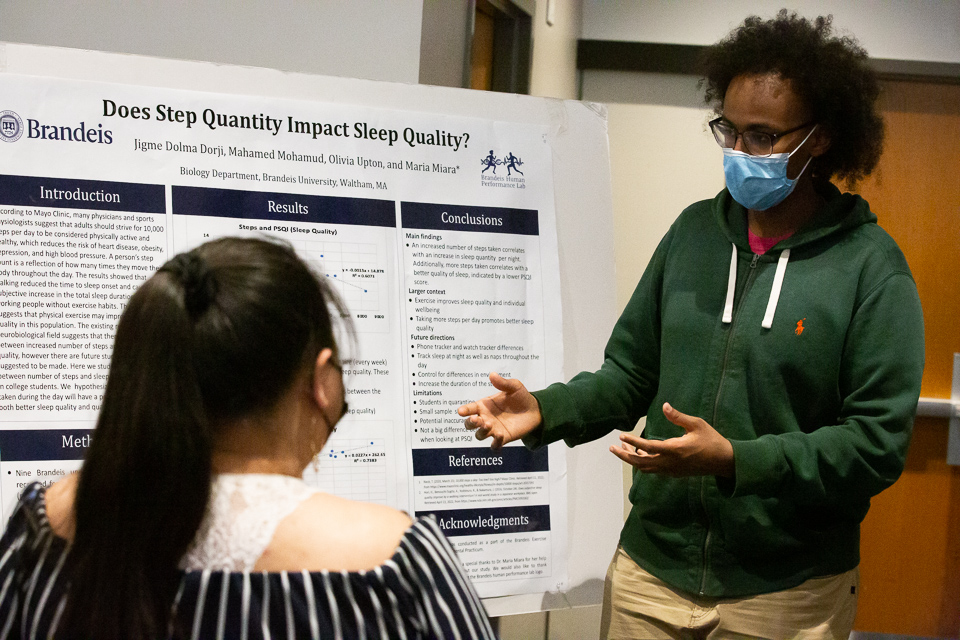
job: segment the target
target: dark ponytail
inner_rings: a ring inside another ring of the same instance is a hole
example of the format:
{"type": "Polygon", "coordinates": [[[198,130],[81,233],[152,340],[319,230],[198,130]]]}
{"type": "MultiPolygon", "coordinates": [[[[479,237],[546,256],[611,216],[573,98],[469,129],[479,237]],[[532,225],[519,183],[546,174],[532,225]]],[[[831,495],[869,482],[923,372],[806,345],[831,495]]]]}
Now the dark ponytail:
{"type": "Polygon", "coordinates": [[[323,348],[335,346],[328,301],[342,314],[342,304],[287,245],[265,240],[224,238],[201,246],[168,262],[132,296],[118,323],[110,370],[97,425],[80,475],[75,503],[76,531],[68,561],[71,587],[59,628],[61,637],[106,640],[155,639],[168,636],[171,608],[179,580],[178,563],[190,545],[204,517],[210,491],[212,446],[220,427],[231,420],[272,408],[323,348]]]}

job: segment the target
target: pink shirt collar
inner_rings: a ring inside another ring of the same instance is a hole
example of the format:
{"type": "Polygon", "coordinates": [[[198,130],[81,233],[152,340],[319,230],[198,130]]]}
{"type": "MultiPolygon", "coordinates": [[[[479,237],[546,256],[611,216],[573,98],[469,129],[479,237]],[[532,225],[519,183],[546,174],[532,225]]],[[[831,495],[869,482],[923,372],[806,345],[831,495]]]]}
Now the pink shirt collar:
{"type": "Polygon", "coordinates": [[[793,233],[788,233],[784,235],[772,237],[762,237],[755,234],[748,228],[748,239],[751,250],[758,255],[762,255],[778,243],[790,237],[793,233]]]}

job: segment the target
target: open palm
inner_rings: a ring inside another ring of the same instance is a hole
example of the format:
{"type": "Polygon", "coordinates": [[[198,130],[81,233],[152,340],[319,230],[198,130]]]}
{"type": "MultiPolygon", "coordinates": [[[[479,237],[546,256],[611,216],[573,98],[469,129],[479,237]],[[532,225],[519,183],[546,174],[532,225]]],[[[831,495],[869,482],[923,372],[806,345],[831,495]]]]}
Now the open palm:
{"type": "Polygon", "coordinates": [[[458,408],[458,414],[465,417],[464,424],[467,429],[474,430],[477,440],[483,440],[489,437],[494,438],[490,448],[496,450],[510,442],[524,437],[534,431],[542,423],[539,405],[534,397],[519,380],[505,378],[495,373],[490,373],[490,381],[499,393],[463,405],[458,408]]]}

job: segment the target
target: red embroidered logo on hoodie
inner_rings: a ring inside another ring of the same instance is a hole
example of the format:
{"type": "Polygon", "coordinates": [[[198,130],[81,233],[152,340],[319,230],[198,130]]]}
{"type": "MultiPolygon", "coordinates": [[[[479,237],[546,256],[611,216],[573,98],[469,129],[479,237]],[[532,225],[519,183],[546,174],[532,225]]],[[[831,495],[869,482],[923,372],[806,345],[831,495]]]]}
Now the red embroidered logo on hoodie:
{"type": "Polygon", "coordinates": [[[804,330],[803,321],[807,318],[803,318],[803,319],[797,322],[797,327],[795,331],[796,335],[801,335],[804,330]]]}

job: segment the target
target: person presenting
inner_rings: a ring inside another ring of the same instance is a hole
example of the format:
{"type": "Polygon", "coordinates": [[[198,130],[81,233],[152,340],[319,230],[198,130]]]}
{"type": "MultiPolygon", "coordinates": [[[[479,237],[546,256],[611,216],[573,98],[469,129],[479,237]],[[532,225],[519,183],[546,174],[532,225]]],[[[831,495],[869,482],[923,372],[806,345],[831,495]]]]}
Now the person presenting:
{"type": "Polygon", "coordinates": [[[490,639],[495,637],[479,599],[437,524],[379,505],[353,502],[314,490],[300,478],[348,410],[329,304],[343,317],[345,309],[323,279],[300,260],[289,245],[265,239],[225,238],[208,242],[167,262],[132,295],[119,320],[100,414],[81,470],[45,489],[38,482],[26,487],[0,541],[0,637],[125,640],[250,638],[490,639]]]}
{"type": "Polygon", "coordinates": [[[904,257],[862,197],[840,191],[831,181],[855,183],[872,172],[881,154],[884,126],[876,104],[880,86],[856,40],[834,35],[830,16],[809,20],[784,10],[770,21],[752,16],[704,54],[706,102],[716,110],[709,126],[722,150],[726,188],[711,200],[695,203],[682,212],[660,243],[610,337],[601,369],[530,394],[520,381],[490,374],[498,393],[457,409],[467,427],[497,448],[520,438],[532,448],[562,439],[570,446],[594,440],[615,429],[629,430],[646,415],[643,437],[625,434],[611,452],[634,467],[631,507],[606,579],[601,634],[603,638],[754,637],[846,638],[852,628],[857,603],[860,526],[873,496],[892,484],[902,472],[917,404],[924,361],[923,318],[916,287],[904,257]]]}

